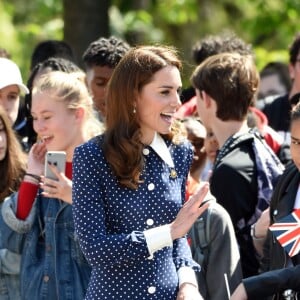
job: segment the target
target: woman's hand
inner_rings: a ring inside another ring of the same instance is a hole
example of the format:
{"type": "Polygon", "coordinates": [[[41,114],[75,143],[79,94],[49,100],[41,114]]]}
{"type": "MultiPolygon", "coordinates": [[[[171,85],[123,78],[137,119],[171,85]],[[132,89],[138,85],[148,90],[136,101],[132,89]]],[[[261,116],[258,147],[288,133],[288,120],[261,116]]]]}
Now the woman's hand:
{"type": "Polygon", "coordinates": [[[181,284],[177,295],[177,299],[175,300],[203,300],[203,299],[198,290],[198,289],[195,285],[187,283],[182,283],[184,284],[181,284]]]}
{"type": "Polygon", "coordinates": [[[230,300],[246,300],[248,299],[246,291],[243,283],[240,283],[238,287],[236,288],[234,292],[230,298],[230,300]]]}
{"type": "Polygon", "coordinates": [[[177,215],[176,219],[172,222],[170,227],[171,231],[171,236],[173,240],[180,238],[186,234],[190,229],[199,216],[206,210],[209,205],[208,203],[200,207],[202,202],[206,196],[209,190],[209,183],[203,183],[200,187],[189,199],[182,207],[177,215]]]}
{"type": "Polygon", "coordinates": [[[29,173],[34,174],[39,176],[43,174],[44,173],[44,169],[45,155],[47,151],[44,143],[43,142],[39,142],[32,145],[28,155],[27,173],[29,173]]]}
{"type": "Polygon", "coordinates": [[[59,180],[54,180],[47,178],[43,176],[41,177],[42,181],[40,185],[43,190],[42,195],[46,197],[51,197],[60,199],[67,203],[72,204],[72,181],[69,179],[53,165],[49,165],[49,166],[58,179],[59,180]]]}

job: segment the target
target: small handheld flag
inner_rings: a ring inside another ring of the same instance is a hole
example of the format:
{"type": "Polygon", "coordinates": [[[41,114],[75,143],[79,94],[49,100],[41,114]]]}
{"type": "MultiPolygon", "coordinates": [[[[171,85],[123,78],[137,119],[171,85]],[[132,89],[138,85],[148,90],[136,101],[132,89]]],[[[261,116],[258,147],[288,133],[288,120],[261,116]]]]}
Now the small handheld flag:
{"type": "Polygon", "coordinates": [[[298,254],[300,250],[300,209],[297,209],[292,213],[281,219],[277,222],[271,225],[269,228],[278,241],[288,254],[291,258],[292,257],[298,254]]]}

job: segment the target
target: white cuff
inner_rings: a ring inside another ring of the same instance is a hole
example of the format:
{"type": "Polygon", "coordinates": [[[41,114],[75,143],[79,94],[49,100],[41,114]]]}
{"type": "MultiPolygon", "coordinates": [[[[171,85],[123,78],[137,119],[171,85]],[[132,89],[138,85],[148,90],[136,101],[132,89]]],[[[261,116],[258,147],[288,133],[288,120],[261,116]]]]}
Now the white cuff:
{"type": "Polygon", "coordinates": [[[193,285],[198,288],[198,286],[196,276],[194,271],[192,268],[188,267],[184,266],[186,267],[182,267],[177,271],[179,282],[179,287],[184,283],[189,283],[193,285]]]}
{"type": "Polygon", "coordinates": [[[143,232],[146,240],[147,245],[150,255],[153,255],[154,252],[167,246],[171,246],[173,245],[173,241],[171,237],[170,229],[170,225],[169,224],[157,227],[147,230],[143,232]]]}

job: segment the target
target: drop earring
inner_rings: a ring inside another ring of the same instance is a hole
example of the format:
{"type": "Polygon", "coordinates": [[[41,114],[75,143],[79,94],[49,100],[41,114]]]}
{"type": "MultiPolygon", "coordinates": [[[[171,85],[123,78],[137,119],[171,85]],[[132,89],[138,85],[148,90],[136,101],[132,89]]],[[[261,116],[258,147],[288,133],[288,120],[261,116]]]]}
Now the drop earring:
{"type": "Polygon", "coordinates": [[[134,106],[133,110],[133,114],[136,114],[136,108],[134,106]]]}

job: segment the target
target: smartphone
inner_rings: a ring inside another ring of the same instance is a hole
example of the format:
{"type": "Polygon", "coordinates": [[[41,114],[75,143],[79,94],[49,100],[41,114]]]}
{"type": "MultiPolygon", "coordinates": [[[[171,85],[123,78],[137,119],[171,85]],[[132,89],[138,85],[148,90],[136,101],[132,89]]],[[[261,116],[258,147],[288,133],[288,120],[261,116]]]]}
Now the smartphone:
{"type": "Polygon", "coordinates": [[[57,180],[59,179],[55,175],[50,168],[49,163],[52,165],[53,165],[61,172],[65,173],[66,157],[66,153],[63,151],[49,151],[46,153],[45,160],[45,169],[44,173],[45,177],[50,179],[57,180]]]}

